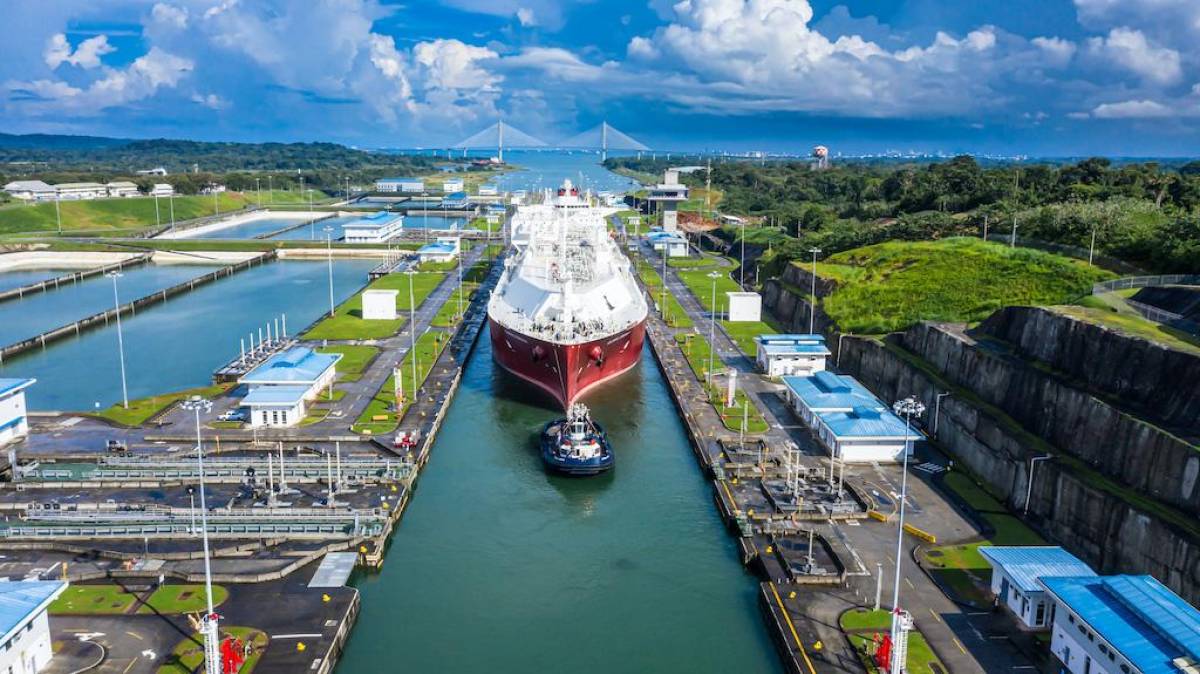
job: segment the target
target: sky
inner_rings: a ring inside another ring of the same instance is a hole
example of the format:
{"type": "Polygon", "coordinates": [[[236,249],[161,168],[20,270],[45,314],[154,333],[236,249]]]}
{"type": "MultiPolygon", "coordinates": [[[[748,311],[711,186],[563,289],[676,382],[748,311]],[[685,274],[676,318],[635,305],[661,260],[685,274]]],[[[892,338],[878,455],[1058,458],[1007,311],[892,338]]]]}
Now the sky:
{"type": "Polygon", "coordinates": [[[248,141],[333,141],[361,147],[448,147],[501,120],[552,145],[606,122],[655,149],[801,152],[819,143],[839,154],[917,151],[1040,156],[1200,156],[1200,0],[1188,0],[677,0],[9,0],[5,3],[6,39],[0,64],[0,131],[248,141]]]}

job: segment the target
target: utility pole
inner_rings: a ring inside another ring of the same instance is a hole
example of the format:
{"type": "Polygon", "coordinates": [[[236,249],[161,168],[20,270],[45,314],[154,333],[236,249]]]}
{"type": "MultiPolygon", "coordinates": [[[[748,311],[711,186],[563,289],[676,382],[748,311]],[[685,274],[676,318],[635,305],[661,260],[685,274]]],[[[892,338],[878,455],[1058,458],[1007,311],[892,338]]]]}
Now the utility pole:
{"type": "Polygon", "coordinates": [[[1017,227],[1018,227],[1016,214],[1014,214],[1013,217],[1011,233],[1010,240],[1010,248],[1015,248],[1015,243],[1017,227]]]}
{"type": "MultiPolygon", "coordinates": [[[[712,282],[712,293],[710,323],[710,335],[709,346],[710,350],[709,365],[708,369],[706,373],[709,385],[711,385],[712,372],[714,367],[714,358],[716,349],[715,342],[715,317],[717,312],[716,297],[716,279],[720,277],[720,274],[716,272],[710,272],[708,275],[712,282]]],[[[664,286],[667,280],[664,277],[664,286]]]]}
{"type": "Polygon", "coordinates": [[[196,446],[198,466],[201,515],[201,528],[203,544],[206,597],[207,601],[207,614],[199,621],[204,639],[204,674],[222,674],[222,665],[219,655],[219,617],[214,610],[211,577],[210,555],[207,531],[207,513],[204,476],[203,454],[200,420],[201,411],[208,412],[212,407],[212,402],[193,395],[190,399],[180,404],[184,409],[194,411],[196,428],[196,446]]]}
{"type": "Polygon", "coordinates": [[[330,312],[330,317],[334,316],[335,310],[332,267],[332,256],[331,239],[333,228],[327,225],[322,230],[326,232],[327,238],[327,257],[328,279],[329,292],[330,312]]]}
{"type": "Polygon", "coordinates": [[[896,555],[896,566],[892,607],[891,641],[892,647],[892,660],[889,672],[901,673],[906,671],[906,648],[907,632],[911,625],[911,616],[901,610],[899,603],[899,592],[903,551],[905,505],[907,496],[907,467],[910,450],[910,422],[912,416],[920,416],[925,410],[924,404],[911,396],[895,403],[893,409],[897,415],[904,415],[906,427],[902,464],[902,480],[900,500],[896,555]]]}
{"type": "Polygon", "coordinates": [[[808,250],[813,255],[811,281],[810,317],[810,327],[809,334],[815,334],[815,313],[816,309],[815,288],[817,275],[816,270],[817,255],[821,252],[821,249],[813,247],[808,250]]]}
{"type": "Polygon", "coordinates": [[[123,407],[127,410],[129,406],[128,397],[123,342],[123,334],[120,313],[121,315],[120,305],[117,287],[117,279],[124,275],[120,272],[115,270],[106,273],[105,275],[112,279],[113,286],[114,308],[117,332],[123,407]]]}
{"type": "Polygon", "coordinates": [[[1045,461],[1054,457],[1051,455],[1044,455],[1037,457],[1033,457],[1030,462],[1030,469],[1027,490],[1027,494],[1023,508],[1022,517],[1027,516],[1028,511],[1032,494],[1034,475],[1035,468],[1038,462],[1045,461]]]}

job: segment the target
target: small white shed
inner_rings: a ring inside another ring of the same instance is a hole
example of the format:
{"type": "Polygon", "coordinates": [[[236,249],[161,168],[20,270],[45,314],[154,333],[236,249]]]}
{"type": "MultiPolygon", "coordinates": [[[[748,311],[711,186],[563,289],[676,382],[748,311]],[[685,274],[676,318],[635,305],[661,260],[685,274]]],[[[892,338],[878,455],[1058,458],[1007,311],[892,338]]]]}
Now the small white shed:
{"type": "Polygon", "coordinates": [[[363,291],[362,298],[362,319],[367,320],[395,320],[397,316],[397,304],[398,290],[377,289],[363,291]]]}
{"type": "Polygon", "coordinates": [[[762,297],[757,293],[732,291],[727,292],[729,309],[727,318],[731,322],[756,322],[761,320],[762,297]]]}

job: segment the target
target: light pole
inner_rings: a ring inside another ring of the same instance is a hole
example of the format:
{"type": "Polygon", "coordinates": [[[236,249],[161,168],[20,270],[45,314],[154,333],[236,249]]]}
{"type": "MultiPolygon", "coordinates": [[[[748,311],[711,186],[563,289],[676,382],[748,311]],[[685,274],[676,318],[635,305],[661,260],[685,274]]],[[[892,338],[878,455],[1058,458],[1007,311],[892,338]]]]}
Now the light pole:
{"type": "Polygon", "coordinates": [[[257,177],[255,178],[256,188],[257,202],[260,209],[262,205],[261,184],[261,179],[257,177]]]}
{"type": "Polygon", "coordinates": [[[1053,455],[1044,455],[1037,457],[1033,457],[1030,462],[1030,467],[1026,498],[1024,503],[1022,517],[1028,516],[1027,515],[1032,494],[1033,481],[1035,468],[1038,462],[1052,459],[1053,455]]]}
{"type": "Polygon", "coordinates": [[[813,247],[808,250],[813,255],[811,281],[810,317],[810,327],[809,334],[814,334],[815,326],[815,312],[816,308],[815,293],[815,288],[817,275],[816,270],[817,255],[821,252],[821,249],[813,247]]]}
{"type": "Polygon", "coordinates": [[[315,233],[315,220],[314,213],[312,209],[312,189],[307,190],[309,198],[309,206],[310,206],[308,214],[310,221],[310,240],[316,240],[315,233]]]}
{"type": "Polygon", "coordinates": [[[1013,217],[1011,233],[1010,238],[1010,248],[1015,248],[1015,243],[1017,228],[1018,226],[1016,213],[1013,217]]]}
{"type": "Polygon", "coordinates": [[[124,354],[123,347],[123,334],[120,313],[120,306],[117,285],[117,279],[124,275],[120,272],[115,270],[106,273],[105,275],[112,279],[113,286],[114,306],[114,310],[116,317],[116,321],[121,381],[123,408],[128,409],[128,399],[126,375],[124,354]]]}
{"type": "Polygon", "coordinates": [[[415,349],[415,304],[413,287],[416,273],[415,269],[410,268],[404,272],[408,275],[409,283],[410,307],[410,354],[412,358],[412,390],[413,399],[416,400],[417,392],[417,366],[416,362],[417,356],[415,349]]]}
{"type": "Polygon", "coordinates": [[[168,195],[169,201],[169,207],[171,222],[172,230],[175,226],[175,216],[173,202],[174,192],[172,188],[172,192],[168,195]]]}
{"type": "Polygon", "coordinates": [[[939,427],[941,399],[946,396],[951,395],[951,392],[944,392],[935,394],[935,412],[932,431],[934,437],[936,438],[939,427]]]}
{"type": "Polygon", "coordinates": [[[198,396],[193,396],[180,404],[183,408],[194,412],[196,428],[196,447],[198,464],[201,517],[201,531],[203,544],[206,598],[207,602],[207,612],[201,621],[201,631],[204,637],[204,674],[221,674],[221,664],[219,654],[219,617],[214,610],[211,580],[210,558],[207,531],[207,514],[204,475],[203,453],[200,420],[201,412],[210,412],[213,403],[198,396]]]}
{"type": "Polygon", "coordinates": [[[332,254],[331,239],[333,230],[332,226],[327,225],[322,229],[326,233],[327,243],[327,258],[328,280],[329,291],[330,313],[330,317],[333,317],[335,312],[332,264],[332,254]]]}
{"type": "Polygon", "coordinates": [[[662,288],[660,309],[660,313],[663,317],[665,323],[668,321],[666,308],[667,280],[667,257],[666,253],[669,249],[669,244],[665,244],[662,257],[662,288]]]}
{"type": "Polygon", "coordinates": [[[463,263],[461,247],[461,242],[459,245],[460,249],[457,255],[458,285],[458,314],[460,321],[463,315],[463,280],[462,273],[463,263]]]}
{"type": "MultiPolygon", "coordinates": [[[[709,365],[706,373],[706,377],[709,385],[711,385],[712,373],[714,367],[715,345],[715,329],[716,303],[716,281],[721,275],[716,272],[711,272],[707,275],[712,281],[712,292],[710,322],[710,335],[709,344],[710,352],[709,365]]],[[[664,288],[666,282],[664,277],[664,288]]]]}
{"type": "Polygon", "coordinates": [[[907,466],[910,449],[910,423],[912,415],[919,417],[925,412],[925,406],[913,396],[894,402],[893,409],[896,414],[904,416],[906,427],[903,454],[902,473],[896,555],[896,566],[892,607],[891,641],[893,654],[889,669],[893,674],[900,674],[906,671],[906,663],[902,661],[906,650],[898,647],[898,642],[906,638],[902,633],[904,629],[901,618],[902,614],[899,604],[899,593],[903,547],[905,506],[907,483],[907,466]]]}
{"type": "Polygon", "coordinates": [[[60,196],[56,189],[55,198],[55,209],[56,213],[57,233],[60,237],[62,233],[61,221],[60,202],[61,201],[60,196]]]}
{"type": "Polygon", "coordinates": [[[157,193],[153,195],[154,199],[156,216],[156,226],[159,227],[161,226],[161,221],[159,203],[158,195],[157,193]]]}
{"type": "Polygon", "coordinates": [[[423,222],[424,238],[427,243],[428,241],[429,234],[428,229],[428,218],[429,204],[427,200],[428,193],[423,191],[422,195],[423,217],[423,222]]]}
{"type": "Polygon", "coordinates": [[[273,176],[268,174],[268,191],[269,203],[274,204],[273,187],[273,176]]]}
{"type": "Polygon", "coordinates": [[[740,287],[744,290],[745,253],[745,219],[743,219],[740,226],[741,230],[740,239],[741,237],[741,250],[739,271],[740,277],[740,287]]]}

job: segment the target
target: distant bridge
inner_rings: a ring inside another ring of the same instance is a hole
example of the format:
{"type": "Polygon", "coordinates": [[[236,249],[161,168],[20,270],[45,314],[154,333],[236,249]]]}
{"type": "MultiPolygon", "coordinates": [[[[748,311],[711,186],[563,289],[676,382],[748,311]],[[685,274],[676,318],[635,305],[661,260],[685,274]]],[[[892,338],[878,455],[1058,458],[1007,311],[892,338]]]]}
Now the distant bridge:
{"type": "MultiPolygon", "coordinates": [[[[493,124],[455,144],[453,148],[465,150],[471,149],[496,148],[498,159],[503,160],[503,152],[505,148],[532,148],[549,147],[548,143],[502,121],[493,124]]],[[[600,125],[571,137],[555,145],[555,147],[601,150],[602,158],[607,158],[607,153],[610,149],[643,151],[651,149],[639,141],[603,121],[600,125]]]]}

